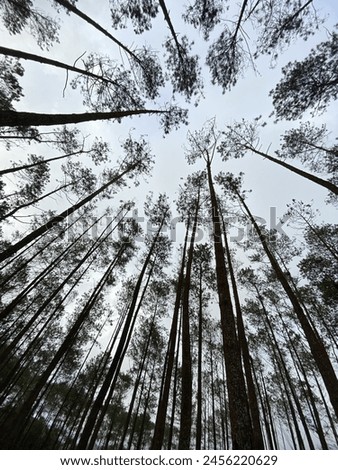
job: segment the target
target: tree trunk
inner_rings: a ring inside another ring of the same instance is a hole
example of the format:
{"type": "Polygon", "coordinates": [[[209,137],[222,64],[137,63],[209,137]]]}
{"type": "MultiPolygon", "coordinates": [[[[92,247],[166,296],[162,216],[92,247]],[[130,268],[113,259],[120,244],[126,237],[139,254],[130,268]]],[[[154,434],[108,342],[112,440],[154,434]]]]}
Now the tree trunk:
{"type": "Polygon", "coordinates": [[[173,437],[175,417],[176,405],[177,398],[178,392],[178,384],[177,386],[178,381],[179,361],[180,348],[181,336],[181,330],[182,316],[181,314],[178,329],[177,347],[174,367],[174,371],[173,390],[172,397],[171,416],[169,428],[168,441],[167,450],[171,450],[172,448],[173,437]]]}
{"type": "Polygon", "coordinates": [[[100,112],[92,112],[73,114],[48,114],[28,112],[7,110],[2,110],[0,114],[0,127],[41,126],[54,126],[79,123],[84,122],[102,120],[123,119],[121,118],[145,114],[164,114],[168,111],[156,110],[139,109],[137,110],[100,112]]]}
{"type": "Polygon", "coordinates": [[[55,2],[63,6],[67,10],[72,12],[81,18],[89,24],[90,24],[99,31],[114,42],[116,44],[135,60],[140,63],[140,61],[136,55],[131,51],[123,44],[113,36],[106,30],[91,18],[84,13],[72,4],[67,0],[55,0],[55,2]]]}
{"type": "Polygon", "coordinates": [[[202,279],[202,269],[200,265],[199,274],[199,290],[198,295],[199,299],[198,320],[198,344],[197,373],[197,402],[196,425],[196,441],[195,450],[201,450],[202,430],[202,359],[203,337],[203,318],[202,279]]]}
{"type": "Polygon", "coordinates": [[[200,189],[199,187],[197,199],[190,244],[188,255],[186,271],[183,288],[182,301],[182,362],[181,369],[182,373],[181,386],[181,414],[180,425],[179,444],[178,448],[181,450],[189,450],[191,437],[192,411],[192,375],[190,335],[189,306],[189,298],[191,279],[191,274],[193,258],[195,238],[197,228],[200,199],[200,189]]]}
{"type": "Polygon", "coordinates": [[[224,250],[222,240],[221,223],[216,195],[214,190],[211,172],[210,161],[207,165],[208,179],[211,202],[211,215],[213,223],[214,239],[214,246],[216,265],[216,274],[223,339],[224,353],[226,370],[230,418],[233,449],[253,449],[253,439],[252,428],[244,377],[241,360],[241,356],[239,344],[237,336],[235,319],[231,302],[231,298],[224,257],[224,250]]]}
{"type": "Polygon", "coordinates": [[[154,433],[151,446],[151,450],[159,450],[162,448],[164,435],[166,418],[169,396],[172,374],[175,358],[175,351],[177,332],[178,319],[183,287],[184,271],[186,252],[188,233],[189,225],[186,230],[185,240],[182,255],[181,267],[179,273],[176,291],[176,296],[172,321],[166,358],[166,367],[163,373],[162,381],[163,386],[160,394],[156,417],[154,433]]]}
{"type": "Polygon", "coordinates": [[[310,173],[309,173],[283,161],[264,153],[257,150],[253,147],[247,145],[247,149],[283,167],[315,183],[324,187],[338,196],[338,187],[332,183],[328,181],[318,177],[310,173]]]}
{"type": "Polygon", "coordinates": [[[231,255],[228,242],[226,229],[223,217],[222,216],[223,231],[225,248],[227,260],[232,286],[234,298],[237,317],[237,322],[238,336],[242,353],[248,394],[249,406],[251,415],[253,434],[253,449],[257,450],[264,449],[264,445],[262,431],[260,421],[260,415],[256,391],[252,373],[249,348],[246,336],[245,329],[239,295],[231,258],[231,255]]]}
{"type": "MultiPolygon", "coordinates": [[[[0,176],[2,176],[9,173],[14,173],[19,171],[26,170],[39,165],[66,158],[84,153],[86,154],[90,152],[91,151],[87,151],[81,150],[79,151],[67,154],[61,156],[48,158],[34,163],[30,163],[5,169],[4,170],[0,170],[0,176]]],[[[1,51],[1,46],[0,49],[1,51]]]]}

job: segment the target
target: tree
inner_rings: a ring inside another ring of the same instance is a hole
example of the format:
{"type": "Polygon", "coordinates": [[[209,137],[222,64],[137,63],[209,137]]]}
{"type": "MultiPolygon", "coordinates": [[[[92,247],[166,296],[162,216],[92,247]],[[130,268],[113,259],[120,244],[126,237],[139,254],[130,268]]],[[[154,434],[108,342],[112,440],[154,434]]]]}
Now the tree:
{"type": "Polygon", "coordinates": [[[295,61],[290,63],[282,69],[283,78],[271,93],[277,119],[282,119],[293,120],[301,117],[305,111],[312,109],[312,113],[321,112],[325,109],[329,102],[337,98],[338,88],[338,80],[335,73],[337,66],[337,34],[334,30],[330,35],[330,39],[320,44],[314,49],[310,53],[303,61],[295,61]]]}
{"type": "MultiPolygon", "coordinates": [[[[324,179],[301,169],[284,161],[291,153],[293,159],[295,156],[308,164],[311,158],[311,154],[302,148],[302,152],[306,155],[303,159],[301,153],[292,149],[292,145],[299,148],[299,144],[303,146],[305,141],[299,140],[299,135],[296,130],[288,132],[284,138],[287,143],[282,146],[282,150],[276,151],[278,158],[274,157],[267,153],[260,150],[259,145],[258,125],[259,118],[252,123],[247,123],[243,118],[242,122],[236,123],[232,126],[227,126],[227,131],[223,132],[224,139],[219,146],[219,150],[222,155],[224,162],[231,156],[238,158],[245,156],[246,151],[250,151],[299,175],[315,183],[328,189],[336,196],[338,193],[338,186],[329,180],[324,179]],[[295,135],[295,140],[291,139],[291,135],[295,135]]],[[[335,156],[335,149],[330,152],[335,156]]],[[[317,140],[317,145],[321,144],[317,140]]],[[[315,169],[318,171],[318,167],[315,169]]]]}
{"type": "Polygon", "coordinates": [[[42,48],[48,49],[55,41],[58,41],[58,31],[59,27],[57,22],[42,11],[34,7],[34,4],[32,0],[4,0],[0,6],[0,13],[4,24],[11,34],[20,34],[24,29],[29,29],[31,33],[36,39],[38,45],[42,48]]]}
{"type": "Polygon", "coordinates": [[[18,78],[23,76],[24,70],[19,61],[7,57],[0,61],[0,111],[10,110],[14,110],[12,102],[15,101],[19,101],[23,94],[22,88],[19,83],[18,78]]]}
{"type": "Polygon", "coordinates": [[[0,118],[0,127],[12,127],[43,126],[52,126],[78,123],[90,121],[105,120],[110,120],[115,119],[119,121],[124,117],[146,114],[159,114],[161,117],[161,123],[166,134],[171,128],[181,122],[186,114],[185,111],[176,107],[169,107],[168,109],[162,110],[149,110],[143,109],[123,111],[99,112],[75,114],[42,114],[26,112],[6,111],[2,111],[0,118]]]}
{"type": "Polygon", "coordinates": [[[216,150],[218,137],[214,121],[210,121],[204,129],[198,133],[189,135],[188,140],[191,146],[187,151],[187,158],[190,164],[195,162],[197,158],[202,158],[206,165],[210,202],[210,217],[212,221],[214,250],[215,255],[217,287],[219,303],[227,379],[232,439],[233,449],[252,449],[252,429],[249,411],[247,394],[241,360],[240,349],[232,304],[227,270],[224,255],[224,249],[222,239],[222,225],[220,211],[212,177],[211,166],[216,150]]]}

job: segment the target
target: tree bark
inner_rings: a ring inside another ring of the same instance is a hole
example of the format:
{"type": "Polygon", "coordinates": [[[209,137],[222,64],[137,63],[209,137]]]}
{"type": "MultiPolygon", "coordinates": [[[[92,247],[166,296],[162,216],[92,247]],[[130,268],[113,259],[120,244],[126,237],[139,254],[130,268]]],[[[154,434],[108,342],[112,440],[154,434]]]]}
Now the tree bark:
{"type": "Polygon", "coordinates": [[[168,404],[171,381],[175,358],[175,350],[177,334],[177,330],[179,311],[181,303],[184,275],[184,271],[186,252],[188,232],[189,227],[187,227],[184,245],[182,255],[181,267],[179,273],[176,291],[176,296],[172,321],[166,358],[166,367],[163,372],[162,380],[163,384],[159,399],[155,424],[154,433],[151,446],[151,450],[158,450],[162,449],[165,428],[166,416],[168,404]]]}
{"type": "Polygon", "coordinates": [[[91,121],[120,119],[137,115],[148,114],[164,114],[168,111],[158,110],[137,109],[139,110],[118,111],[102,112],[92,112],[73,114],[48,114],[29,112],[6,110],[2,110],[0,114],[0,127],[41,126],[54,126],[79,123],[91,121]]]}
{"type": "Polygon", "coordinates": [[[181,408],[180,429],[178,450],[188,450],[190,447],[192,418],[192,362],[191,357],[190,334],[189,307],[189,298],[191,279],[191,275],[194,249],[195,237],[197,228],[200,199],[200,188],[198,188],[198,193],[197,198],[190,244],[188,254],[187,264],[182,297],[182,362],[181,369],[182,373],[181,386],[181,408]]]}
{"type": "Polygon", "coordinates": [[[238,336],[242,353],[248,394],[249,406],[252,420],[253,438],[253,449],[257,450],[264,449],[264,444],[260,420],[260,415],[256,391],[252,372],[249,347],[246,336],[245,329],[239,295],[235,275],[233,268],[229,246],[228,242],[226,229],[223,217],[222,218],[223,230],[225,249],[232,286],[234,298],[237,317],[237,322],[238,336]]]}
{"type": "Polygon", "coordinates": [[[237,335],[235,319],[232,306],[230,291],[224,257],[224,250],[222,240],[221,221],[219,213],[218,203],[213,185],[210,162],[208,160],[207,165],[208,180],[211,203],[211,215],[213,223],[214,239],[214,246],[216,265],[216,270],[217,286],[220,310],[227,381],[230,421],[231,425],[232,445],[234,450],[241,449],[253,449],[253,439],[252,426],[244,377],[241,360],[240,348],[237,335]]]}

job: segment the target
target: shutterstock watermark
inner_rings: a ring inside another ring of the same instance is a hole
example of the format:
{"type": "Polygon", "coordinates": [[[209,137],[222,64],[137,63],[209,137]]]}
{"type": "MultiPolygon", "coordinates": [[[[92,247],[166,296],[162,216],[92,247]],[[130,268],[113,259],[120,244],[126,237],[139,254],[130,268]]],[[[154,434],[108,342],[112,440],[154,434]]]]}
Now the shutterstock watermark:
{"type": "MultiPolygon", "coordinates": [[[[95,240],[108,238],[117,240],[123,237],[132,239],[137,243],[141,243],[158,231],[158,224],[154,223],[150,218],[140,215],[138,209],[134,209],[126,215],[116,214],[116,215],[101,217],[97,223],[90,221],[85,217],[81,218],[76,222],[76,218],[73,213],[68,219],[67,223],[68,227],[67,234],[73,238],[80,235],[82,239],[95,240]],[[138,230],[133,232],[137,226],[138,230]]],[[[232,215],[228,215],[224,220],[229,241],[238,243],[257,239],[258,235],[253,225],[248,219],[242,216],[232,215]]],[[[254,216],[255,220],[266,236],[279,237],[277,236],[289,237],[285,231],[287,222],[290,217],[278,218],[276,207],[270,207],[268,220],[258,216],[254,216]]],[[[161,231],[161,235],[166,235],[171,242],[181,243],[184,237],[185,231],[185,224],[180,216],[175,216],[162,226],[161,231]]],[[[200,219],[199,220],[195,238],[195,243],[201,243],[209,241],[213,239],[214,227],[210,218],[200,219]]],[[[220,221],[222,230],[223,221],[220,221]]]]}

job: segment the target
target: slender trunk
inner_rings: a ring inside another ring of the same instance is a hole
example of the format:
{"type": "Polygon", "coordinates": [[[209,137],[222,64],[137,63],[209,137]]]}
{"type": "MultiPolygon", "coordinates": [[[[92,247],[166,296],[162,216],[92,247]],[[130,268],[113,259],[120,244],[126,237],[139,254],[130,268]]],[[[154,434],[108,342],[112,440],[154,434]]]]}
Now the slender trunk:
{"type": "Polygon", "coordinates": [[[186,234],[185,239],[182,256],[181,266],[176,289],[176,296],[172,321],[166,358],[166,364],[167,366],[163,372],[162,382],[163,380],[163,387],[160,394],[156,417],[154,433],[151,446],[151,450],[159,450],[162,448],[164,435],[166,418],[169,396],[171,381],[173,366],[174,366],[178,319],[183,287],[185,261],[186,253],[187,241],[189,225],[186,230],[186,234]]]}
{"type": "Polygon", "coordinates": [[[324,187],[338,196],[338,187],[332,183],[328,181],[318,177],[314,175],[285,162],[269,155],[265,153],[261,152],[250,146],[247,146],[247,149],[283,167],[315,183],[324,187]]]}
{"type": "Polygon", "coordinates": [[[237,44],[237,35],[241,28],[241,25],[248,2],[248,0],[244,0],[242,5],[241,8],[240,14],[237,22],[235,31],[233,35],[233,39],[232,40],[233,44],[237,44]]]}
{"type": "Polygon", "coordinates": [[[181,331],[182,316],[181,314],[178,330],[177,346],[175,362],[174,369],[174,373],[173,388],[172,399],[171,416],[169,430],[167,450],[171,450],[172,447],[175,417],[176,405],[178,390],[177,382],[178,382],[179,358],[180,349],[181,331]]]}
{"type": "Polygon", "coordinates": [[[196,442],[195,446],[196,450],[201,450],[202,430],[202,359],[203,337],[203,318],[202,277],[202,268],[200,265],[199,274],[199,289],[198,296],[199,300],[198,319],[198,347],[197,370],[197,402],[196,425],[196,442]]]}
{"type": "Polygon", "coordinates": [[[85,21],[103,34],[110,39],[122,49],[131,57],[138,62],[140,62],[137,56],[118,40],[100,25],[72,4],[67,0],[55,0],[55,2],[63,6],[66,10],[70,11],[85,21]]]}
{"type": "Polygon", "coordinates": [[[115,119],[119,120],[125,117],[130,117],[135,115],[150,114],[165,114],[167,111],[147,109],[138,109],[136,110],[101,112],[90,112],[74,114],[48,114],[28,112],[7,110],[1,111],[0,118],[0,127],[41,126],[54,126],[101,120],[111,120],[115,119]]]}
{"type": "Polygon", "coordinates": [[[253,433],[253,449],[257,450],[264,449],[264,445],[262,431],[260,421],[260,415],[256,391],[253,378],[251,365],[249,348],[246,335],[239,295],[231,258],[231,255],[228,242],[226,229],[223,217],[222,218],[224,240],[226,255],[232,286],[234,298],[237,317],[237,322],[238,336],[242,353],[247,387],[249,404],[251,416],[253,433]]]}
{"type": "Polygon", "coordinates": [[[223,360],[221,361],[222,367],[222,379],[223,389],[224,403],[225,419],[226,445],[225,449],[229,450],[230,448],[230,443],[229,445],[230,440],[229,425],[229,415],[227,399],[226,381],[225,368],[225,361],[223,360]]]}
{"type": "Polygon", "coordinates": [[[181,412],[180,427],[179,444],[178,448],[181,450],[187,450],[190,448],[192,416],[192,366],[190,338],[189,303],[189,298],[191,279],[191,275],[194,249],[195,237],[197,228],[200,196],[200,189],[198,189],[198,193],[192,231],[187,263],[186,272],[183,289],[182,300],[182,364],[181,368],[182,372],[181,387],[181,412]]]}
{"type": "Polygon", "coordinates": [[[211,215],[213,223],[214,239],[214,246],[216,265],[216,274],[223,339],[224,353],[226,370],[230,418],[233,449],[253,449],[253,443],[252,426],[244,377],[241,360],[241,355],[240,348],[237,336],[235,319],[233,311],[224,257],[224,250],[222,240],[221,223],[217,199],[213,185],[210,163],[209,161],[207,165],[208,179],[211,203],[211,215]]]}
{"type": "Polygon", "coordinates": [[[215,390],[214,392],[215,384],[214,371],[213,350],[213,346],[211,340],[210,341],[209,345],[210,355],[210,371],[211,377],[210,375],[211,383],[211,395],[212,417],[212,424],[213,446],[213,450],[217,450],[216,426],[215,417],[215,390]]]}
{"type": "MultiPolygon", "coordinates": [[[[66,158],[84,153],[88,153],[91,151],[87,151],[82,150],[75,152],[56,157],[53,157],[38,161],[34,163],[27,164],[13,167],[2,170],[0,170],[0,176],[2,176],[9,173],[14,173],[19,171],[26,170],[39,165],[66,158]]],[[[1,47],[0,45],[0,49],[1,51],[1,47]]]]}
{"type": "Polygon", "coordinates": [[[166,21],[173,39],[175,43],[179,56],[181,61],[185,60],[184,59],[182,55],[182,47],[179,42],[173,25],[170,17],[169,12],[164,1],[165,0],[159,0],[159,4],[162,10],[165,20],[166,21]]]}

